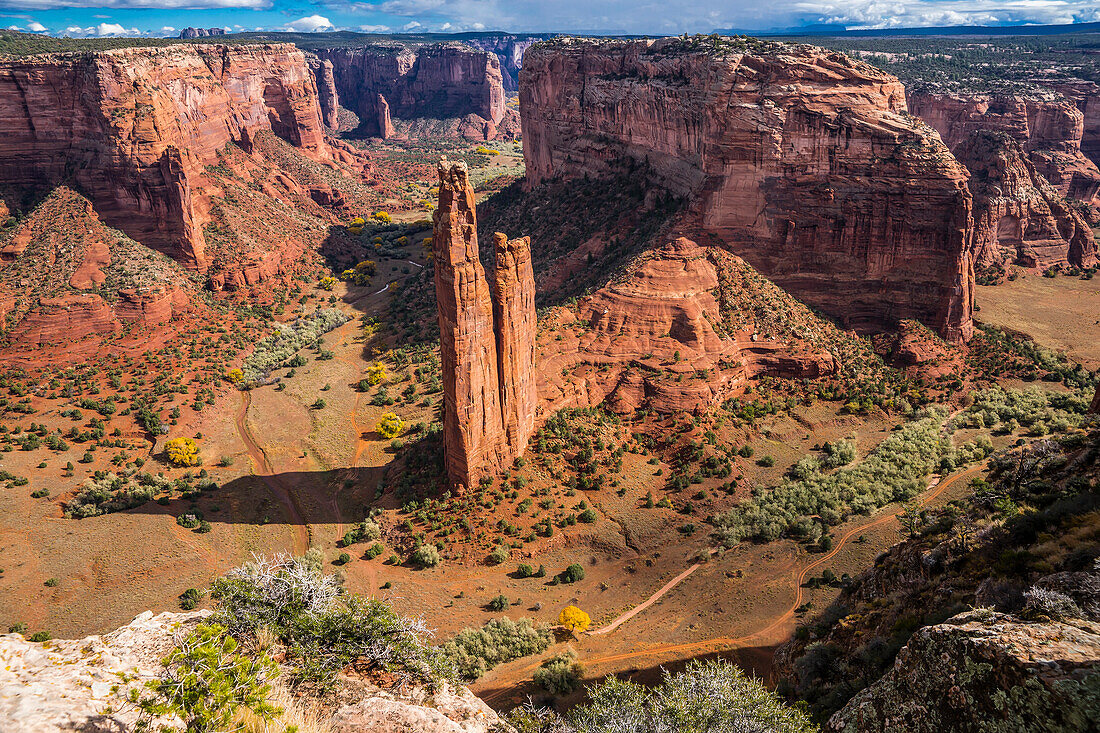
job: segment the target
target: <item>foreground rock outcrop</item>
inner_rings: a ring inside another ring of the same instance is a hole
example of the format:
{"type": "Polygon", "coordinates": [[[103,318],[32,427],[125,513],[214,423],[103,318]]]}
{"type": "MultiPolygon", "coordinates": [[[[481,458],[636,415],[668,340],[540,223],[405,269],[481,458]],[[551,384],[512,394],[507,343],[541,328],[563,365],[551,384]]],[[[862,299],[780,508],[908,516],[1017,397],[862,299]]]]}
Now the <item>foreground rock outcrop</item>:
{"type": "MultiPolygon", "coordinates": [[[[17,634],[0,635],[0,729],[8,733],[60,733],[64,731],[130,731],[138,715],[133,706],[124,706],[114,690],[120,685],[120,675],[130,675],[133,689],[160,675],[161,661],[174,644],[178,634],[184,634],[210,614],[209,610],[187,613],[141,614],[128,624],[107,634],[72,640],[56,640],[43,643],[30,642],[17,634]],[[105,712],[111,705],[115,712],[105,712]]],[[[359,679],[341,678],[343,690],[338,703],[314,716],[333,733],[484,733],[507,730],[494,712],[465,688],[443,684],[430,692],[415,686],[403,686],[398,690],[383,690],[359,679]]],[[[290,700],[289,695],[279,703],[285,707],[290,700]]]]}
{"type": "Polygon", "coordinates": [[[910,111],[936,129],[950,149],[955,153],[976,131],[996,131],[1008,135],[1018,142],[1040,174],[1063,196],[1092,203],[1100,192],[1100,169],[1082,151],[1085,122],[1084,112],[1071,100],[1054,93],[1042,97],[947,94],[924,92],[911,92],[906,95],[910,111]]]}
{"type": "Polygon", "coordinates": [[[131,48],[82,54],[49,54],[0,61],[0,183],[13,189],[47,188],[73,178],[94,205],[102,220],[142,243],[200,271],[206,268],[203,206],[195,181],[228,142],[247,140],[267,129],[319,159],[329,155],[323,136],[317,93],[303,53],[289,44],[254,46],[212,46],[182,45],[159,48],[131,48]]]}
{"type": "Polygon", "coordinates": [[[1096,241],[1088,224],[1038,172],[1015,139],[1003,132],[974,131],[956,148],[955,154],[971,173],[969,187],[974,199],[974,246],[976,262],[980,264],[1013,263],[1028,267],[1046,267],[1063,264],[1088,267],[1096,261],[1096,241]]]}
{"type": "MultiPolygon", "coordinates": [[[[452,134],[487,140],[499,136],[513,136],[518,125],[515,112],[506,107],[501,65],[496,55],[459,44],[438,44],[414,47],[394,43],[320,49],[313,52],[320,61],[331,63],[332,82],[341,104],[359,116],[359,133],[384,138],[405,136],[415,121],[425,119],[454,120],[452,134]]],[[[328,82],[319,75],[318,84],[323,96],[333,95],[327,88],[328,82]]]]}
{"type": "Polygon", "coordinates": [[[508,240],[503,234],[495,238],[496,267],[491,285],[479,260],[474,193],[465,163],[452,164],[443,159],[439,166],[439,204],[434,216],[433,254],[444,391],[444,431],[446,467],[450,483],[458,489],[474,487],[480,478],[506,466],[523,453],[534,426],[535,389],[534,358],[536,319],[534,301],[534,286],[529,239],[508,240]]]}
{"type": "Polygon", "coordinates": [[[903,730],[918,733],[938,733],[942,731],[1091,731],[1100,717],[1100,623],[1078,620],[1027,623],[1006,615],[980,610],[959,615],[944,623],[918,630],[899,654],[892,669],[872,686],[860,693],[829,720],[826,730],[847,733],[872,733],[903,730]]]}
{"type": "Polygon", "coordinates": [[[834,315],[850,327],[872,330],[888,329],[904,318],[916,318],[952,341],[965,341],[972,333],[971,199],[966,187],[966,173],[931,129],[906,115],[904,91],[897,79],[868,65],[821,49],[749,40],[696,38],[653,41],[605,41],[561,39],[532,46],[524,56],[520,90],[528,184],[533,186],[554,177],[600,176],[626,159],[648,164],[671,193],[694,198],[690,220],[795,296],[834,315]]]}

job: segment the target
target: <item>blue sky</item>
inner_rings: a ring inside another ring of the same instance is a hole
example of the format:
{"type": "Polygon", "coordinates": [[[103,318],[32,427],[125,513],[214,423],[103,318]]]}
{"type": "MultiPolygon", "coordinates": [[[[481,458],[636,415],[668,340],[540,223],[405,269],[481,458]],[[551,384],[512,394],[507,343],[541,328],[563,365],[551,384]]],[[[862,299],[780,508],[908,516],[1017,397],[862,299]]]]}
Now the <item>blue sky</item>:
{"type": "Polygon", "coordinates": [[[174,36],[185,26],[224,27],[230,30],[284,30],[317,31],[344,29],[372,32],[497,30],[516,31],[609,32],[664,34],[711,31],[717,28],[768,30],[823,23],[843,24],[851,29],[945,25],[1003,25],[1100,21],[1100,3],[1095,0],[769,0],[437,0],[0,0],[0,26],[56,35],[85,36],[141,35],[174,36]]]}

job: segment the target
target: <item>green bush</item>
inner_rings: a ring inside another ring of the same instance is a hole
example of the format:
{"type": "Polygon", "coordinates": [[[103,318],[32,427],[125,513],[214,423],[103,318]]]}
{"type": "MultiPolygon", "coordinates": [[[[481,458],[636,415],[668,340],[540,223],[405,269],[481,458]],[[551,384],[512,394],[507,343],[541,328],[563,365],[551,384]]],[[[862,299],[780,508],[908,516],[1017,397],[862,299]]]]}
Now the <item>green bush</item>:
{"type": "Polygon", "coordinates": [[[491,565],[499,565],[505,562],[509,559],[510,555],[508,548],[504,545],[498,544],[493,549],[488,556],[488,560],[491,565]]]}
{"type": "MultiPolygon", "coordinates": [[[[533,681],[553,695],[560,696],[570,694],[578,687],[583,676],[584,668],[577,660],[575,652],[569,650],[550,658],[543,662],[533,675],[533,681]]],[[[628,727],[621,730],[634,730],[628,727]]]]}
{"type": "Polygon", "coordinates": [[[443,653],[463,681],[474,681],[497,665],[519,658],[544,651],[552,641],[551,633],[545,625],[537,625],[525,618],[514,621],[505,617],[491,620],[479,629],[466,628],[440,647],[443,653]]]}
{"type": "Polygon", "coordinates": [[[585,579],[585,572],[583,567],[579,564],[573,563],[566,568],[559,576],[560,581],[563,583],[573,583],[585,579]]]}
{"type": "Polygon", "coordinates": [[[269,721],[283,711],[267,702],[271,688],[267,681],[278,675],[278,667],[266,654],[238,653],[238,642],[217,624],[200,624],[177,645],[163,661],[164,672],[159,679],[147,683],[148,694],[141,697],[138,703],[141,714],[139,729],[150,730],[155,719],[167,716],[177,716],[184,724],[188,733],[209,733],[236,729],[233,723],[241,709],[247,709],[262,720],[269,721]]]}
{"type": "Polygon", "coordinates": [[[488,604],[489,610],[497,612],[505,610],[509,604],[507,597],[501,594],[491,600],[488,604]]]}
{"type": "Polygon", "coordinates": [[[294,683],[306,681],[322,687],[330,686],[339,672],[353,662],[401,677],[430,681],[450,676],[451,672],[438,650],[424,642],[431,635],[423,621],[400,616],[385,601],[345,595],[336,577],[323,575],[315,562],[278,555],[273,558],[260,558],[230,572],[214,582],[211,594],[220,604],[213,620],[226,627],[233,636],[254,634],[257,629],[266,627],[286,645],[290,679],[294,683]]]}
{"type": "Polygon", "coordinates": [[[431,544],[423,544],[412,553],[411,561],[423,568],[432,567],[438,565],[441,560],[440,554],[437,548],[431,544]]]}
{"type": "Polygon", "coordinates": [[[285,366],[304,366],[305,360],[297,351],[317,341],[321,336],[346,322],[350,318],[338,309],[318,309],[310,314],[299,318],[292,324],[272,323],[273,331],[271,335],[257,343],[253,352],[242,365],[244,383],[263,382],[274,369],[285,366]]]}

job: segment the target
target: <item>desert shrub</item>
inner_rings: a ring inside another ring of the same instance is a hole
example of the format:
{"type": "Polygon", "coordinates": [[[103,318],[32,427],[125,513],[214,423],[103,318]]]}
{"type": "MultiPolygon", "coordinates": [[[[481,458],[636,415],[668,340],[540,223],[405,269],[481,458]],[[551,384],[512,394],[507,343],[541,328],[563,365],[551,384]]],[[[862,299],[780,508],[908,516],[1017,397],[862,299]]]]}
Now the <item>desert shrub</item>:
{"type": "Polygon", "coordinates": [[[368,367],[366,381],[369,385],[374,386],[388,379],[388,375],[385,365],[381,363],[373,363],[368,367]]]}
{"type": "Polygon", "coordinates": [[[323,686],[331,684],[338,672],[353,663],[362,666],[420,680],[436,680],[451,674],[438,650],[425,642],[431,634],[422,620],[400,616],[388,604],[378,600],[345,595],[336,576],[325,576],[314,562],[282,555],[271,558],[258,558],[214,581],[211,594],[220,605],[213,619],[227,628],[232,635],[255,634],[257,629],[266,628],[286,645],[291,681],[295,683],[306,681],[323,686]]]}
{"type": "MultiPolygon", "coordinates": [[[[583,676],[584,668],[577,660],[576,654],[571,649],[545,660],[533,674],[533,681],[553,695],[560,696],[570,694],[578,687],[583,676]]],[[[631,730],[626,727],[622,730],[631,730]]]]}
{"type": "MultiPolygon", "coordinates": [[[[787,479],[773,490],[739,504],[712,519],[716,538],[726,546],[732,546],[742,540],[771,541],[791,532],[797,520],[806,517],[820,516],[835,524],[851,513],[868,513],[891,502],[907,500],[923,489],[926,477],[939,468],[942,460],[948,456],[954,461],[961,456],[939,429],[944,413],[941,407],[919,415],[883,441],[860,463],[829,474],[816,471],[803,478],[787,479]]],[[[991,444],[966,445],[964,456],[968,459],[991,452],[991,444]]]]}
{"type": "Polygon", "coordinates": [[[179,607],[183,610],[192,610],[197,607],[198,603],[201,598],[201,594],[199,590],[195,588],[189,588],[182,593],[178,598],[179,602],[179,607]]]}
{"type": "Polygon", "coordinates": [[[179,437],[169,440],[165,445],[165,452],[170,463],[181,467],[198,465],[200,461],[199,450],[197,445],[193,439],[188,437],[179,437]]]}
{"type": "Polygon", "coordinates": [[[596,514],[590,507],[581,512],[577,517],[577,521],[584,523],[593,523],[598,519],[596,514]]]}
{"type": "Polygon", "coordinates": [[[272,687],[267,682],[278,674],[278,667],[266,654],[238,653],[238,642],[217,624],[200,624],[177,644],[163,661],[163,671],[160,677],[147,683],[147,690],[138,700],[141,717],[138,730],[153,730],[153,720],[167,716],[176,716],[183,722],[187,733],[207,733],[240,729],[233,723],[240,709],[247,709],[262,720],[269,721],[282,711],[267,701],[272,687]]]}
{"type": "Polygon", "coordinates": [[[318,338],[349,320],[348,316],[336,309],[317,309],[311,314],[299,318],[292,324],[274,323],[272,334],[258,342],[252,354],[246,359],[242,369],[244,382],[264,382],[273,370],[285,366],[304,365],[305,359],[295,360],[296,353],[299,349],[316,342],[318,338]]]}
{"type": "Polygon", "coordinates": [[[474,681],[497,665],[519,658],[544,651],[551,643],[551,632],[543,625],[537,625],[525,618],[514,621],[505,617],[491,620],[479,629],[467,628],[441,646],[442,653],[454,667],[460,678],[466,681],[474,681]]]}
{"type": "Polygon", "coordinates": [[[562,583],[573,583],[585,579],[585,572],[583,566],[574,562],[566,568],[558,577],[562,583]]]}
{"type": "Polygon", "coordinates": [[[508,598],[502,594],[500,594],[489,601],[488,606],[489,610],[497,612],[503,611],[508,607],[509,603],[508,598]]]}
{"type": "Polygon", "coordinates": [[[1010,389],[994,386],[987,389],[974,391],[972,403],[957,422],[964,427],[982,427],[1003,433],[1012,432],[1020,426],[1028,428],[1033,435],[1043,435],[1053,432],[1062,432],[1081,423],[1081,415],[1087,411],[1092,396],[1091,392],[1083,388],[1071,393],[1046,391],[1036,386],[1023,390],[1010,389]]]}
{"type": "Polygon", "coordinates": [[[784,704],[780,698],[758,681],[748,677],[735,665],[720,661],[691,661],[682,672],[673,673],[665,671],[660,685],[653,689],[611,676],[604,683],[588,687],[590,702],[571,711],[567,718],[568,729],[576,733],[616,733],[621,730],[642,733],[662,733],[666,731],[691,731],[701,733],[722,733],[737,731],[766,731],[770,733],[810,733],[817,729],[804,713],[784,704]]]}
{"type": "Polygon", "coordinates": [[[423,544],[414,551],[411,558],[413,562],[423,568],[433,567],[439,564],[441,557],[438,549],[433,544],[423,544]]]}
{"type": "Polygon", "coordinates": [[[381,528],[377,523],[370,519],[366,519],[344,534],[342,540],[342,544],[346,547],[358,543],[375,541],[381,537],[381,528]]]}
{"type": "Polygon", "coordinates": [[[1024,593],[1025,604],[1022,615],[1026,618],[1039,620],[1044,619],[1061,620],[1069,618],[1084,618],[1085,614],[1072,598],[1056,590],[1038,587],[1033,587],[1024,593]]]}
{"type": "Polygon", "coordinates": [[[516,572],[517,577],[522,578],[528,578],[533,576],[535,572],[531,565],[527,564],[518,564],[516,572]]]}
{"type": "Polygon", "coordinates": [[[826,456],[823,463],[830,468],[835,468],[849,464],[856,459],[856,450],[854,442],[850,440],[845,439],[835,442],[827,442],[823,447],[826,456]]]}
{"type": "Polygon", "coordinates": [[[505,562],[509,559],[510,555],[508,548],[506,546],[498,544],[493,549],[488,556],[488,560],[491,565],[499,565],[505,562]]]}
{"type": "Polygon", "coordinates": [[[381,417],[376,427],[377,431],[383,438],[388,439],[395,437],[403,432],[405,426],[404,421],[393,412],[386,412],[381,417]]]}
{"type": "Polygon", "coordinates": [[[113,473],[105,473],[90,477],[83,482],[80,489],[72,499],[63,506],[66,516],[74,518],[85,518],[124,510],[142,505],[153,499],[156,493],[170,490],[174,483],[162,476],[153,476],[147,473],[127,475],[117,475],[113,473]]]}

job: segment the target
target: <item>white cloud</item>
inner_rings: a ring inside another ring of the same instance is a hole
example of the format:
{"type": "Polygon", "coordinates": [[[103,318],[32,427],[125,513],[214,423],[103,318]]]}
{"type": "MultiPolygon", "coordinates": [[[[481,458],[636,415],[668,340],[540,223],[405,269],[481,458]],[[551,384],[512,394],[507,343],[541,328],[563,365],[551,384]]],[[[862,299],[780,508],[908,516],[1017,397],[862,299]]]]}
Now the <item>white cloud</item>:
{"type": "Polygon", "coordinates": [[[371,33],[387,33],[391,32],[390,26],[384,25],[361,25],[357,28],[360,32],[371,33]]]}
{"type": "Polygon", "coordinates": [[[288,23],[284,25],[284,29],[289,31],[307,33],[311,33],[331,31],[335,30],[335,28],[328,18],[315,14],[315,15],[304,17],[288,23]]]}
{"type": "Polygon", "coordinates": [[[84,28],[77,26],[73,26],[66,28],[62,35],[73,37],[135,37],[143,35],[138,28],[126,28],[120,24],[116,23],[101,23],[96,26],[84,28]]]}
{"type": "Polygon", "coordinates": [[[411,21],[405,24],[401,29],[402,31],[409,32],[420,30],[424,28],[424,27],[420,22],[416,21],[411,21]]]}
{"type": "Polygon", "coordinates": [[[39,33],[47,31],[47,27],[35,21],[30,21],[27,26],[28,30],[32,32],[39,33]]]}

